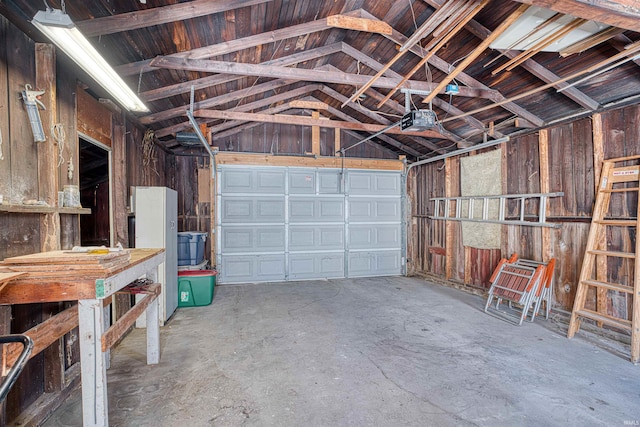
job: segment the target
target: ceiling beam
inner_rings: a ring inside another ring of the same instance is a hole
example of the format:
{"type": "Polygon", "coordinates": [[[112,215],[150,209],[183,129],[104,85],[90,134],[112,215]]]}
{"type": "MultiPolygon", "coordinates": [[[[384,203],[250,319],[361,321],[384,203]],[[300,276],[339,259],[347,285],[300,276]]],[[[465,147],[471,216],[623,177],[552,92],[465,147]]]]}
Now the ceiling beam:
{"type": "Polygon", "coordinates": [[[267,2],[271,0],[193,0],[193,1],[146,9],[110,16],[75,22],[78,29],[87,37],[93,37],[152,26],[204,16],[267,2]]]}
{"type": "MultiPolygon", "coordinates": [[[[502,102],[502,107],[515,114],[526,119],[531,122],[541,127],[545,123],[542,119],[528,111],[514,102],[510,102],[501,94],[498,91],[494,91],[495,95],[492,100],[495,102],[502,102]]],[[[469,87],[485,90],[490,90],[487,86],[462,71],[457,78],[458,81],[469,87]]],[[[447,74],[452,67],[449,63],[443,60],[435,54],[427,62],[447,74]]],[[[383,36],[399,45],[403,45],[407,38],[406,36],[394,29],[392,36],[383,36]]],[[[410,50],[421,59],[426,54],[414,45],[410,50]]],[[[373,19],[377,19],[367,11],[360,10],[361,16],[373,19]]]]}
{"type": "Polygon", "coordinates": [[[334,15],[326,18],[328,26],[338,28],[372,33],[387,34],[392,34],[392,29],[387,23],[377,20],[373,20],[343,15],[334,15]]]}
{"type": "MultiPolygon", "coordinates": [[[[232,111],[248,112],[263,108],[281,102],[287,101],[290,99],[307,95],[315,90],[319,90],[322,86],[319,84],[309,84],[299,88],[284,91],[281,93],[246,104],[236,106],[232,111]]],[[[160,129],[155,132],[157,137],[161,137],[173,134],[177,132],[191,127],[189,120],[181,123],[160,129]]],[[[182,107],[182,115],[187,107],[182,107]]],[[[217,98],[211,98],[212,103],[217,98]]],[[[233,126],[234,125],[221,129],[223,130],[233,126]]],[[[225,100],[221,103],[229,102],[225,100]]],[[[224,124],[228,124],[232,122],[227,122],[224,124]]],[[[212,120],[205,123],[210,123],[212,120]]]]}
{"type": "Polygon", "coordinates": [[[482,54],[487,47],[505,31],[509,28],[509,26],[519,18],[529,7],[528,5],[521,5],[518,9],[510,14],[506,19],[502,21],[497,28],[472,51],[451,71],[444,77],[433,91],[423,99],[424,104],[430,101],[440,92],[445,89],[446,85],[467,68],[478,56],[482,54]]]}
{"type": "MultiPolygon", "coordinates": [[[[368,109],[357,103],[352,103],[347,106],[352,109],[383,125],[389,125],[393,123],[391,120],[375,112],[368,109]]],[[[347,97],[327,86],[323,86],[320,90],[327,95],[335,99],[341,103],[348,99],[347,97]]],[[[444,153],[445,151],[435,144],[425,139],[413,137],[416,142],[430,149],[439,153],[444,153]]]]}
{"type": "MultiPolygon", "coordinates": [[[[530,58],[521,64],[520,66],[544,82],[548,83],[557,81],[561,78],[536,61],[530,58]]],[[[561,92],[582,107],[592,110],[597,110],[599,107],[599,103],[576,88],[572,87],[561,92]]],[[[475,20],[471,20],[466,29],[481,40],[483,40],[490,35],[491,31],[475,20]]],[[[503,55],[510,59],[514,58],[518,55],[518,51],[502,50],[497,50],[503,55]]],[[[423,0],[433,7],[440,7],[446,0],[423,0]]],[[[564,82],[553,87],[560,89],[568,85],[568,83],[564,82]]]]}
{"type": "MultiPolygon", "coordinates": [[[[375,137],[386,143],[401,150],[406,153],[411,155],[415,157],[419,157],[423,155],[423,154],[416,150],[384,134],[381,134],[375,137]]],[[[337,117],[348,122],[357,122],[357,120],[343,112],[331,106],[328,111],[328,112],[337,117]]],[[[427,146],[428,150],[434,151],[431,146],[427,146]]]]}
{"type": "MultiPolygon", "coordinates": [[[[225,74],[221,74],[188,81],[143,92],[139,95],[143,101],[148,101],[160,99],[190,92],[192,85],[196,90],[239,80],[244,78],[244,76],[239,77],[225,74]]],[[[264,65],[271,65],[288,66],[322,57],[342,51],[342,43],[337,42],[332,44],[309,50],[295,53],[281,58],[263,62],[264,65]]]]}
{"type": "Polygon", "coordinates": [[[560,13],[567,14],[586,19],[591,20],[637,32],[640,32],[640,6],[637,0],[618,0],[614,1],[610,0],[516,0],[516,1],[553,10],[560,13]]]}
{"type": "MultiPolygon", "coordinates": [[[[305,126],[317,126],[329,128],[348,129],[361,131],[376,132],[384,130],[387,126],[381,125],[329,120],[323,120],[297,116],[283,115],[272,116],[263,114],[233,112],[220,110],[198,110],[194,112],[194,117],[227,120],[237,120],[254,121],[305,126]]],[[[413,135],[433,138],[448,139],[434,130],[427,130],[419,132],[404,132],[398,127],[394,127],[385,132],[391,134],[413,135]]]]}
{"type": "Polygon", "coordinates": [[[319,101],[305,100],[298,99],[296,100],[292,100],[287,104],[292,108],[309,109],[318,110],[327,110],[329,106],[324,102],[319,101]]]}
{"type": "MultiPolygon", "coordinates": [[[[282,80],[278,79],[239,90],[222,95],[217,97],[195,102],[193,108],[198,109],[209,108],[231,102],[237,101],[250,96],[254,96],[267,91],[275,90],[297,82],[290,80],[282,80]]],[[[184,117],[185,111],[189,109],[189,105],[183,105],[167,110],[149,114],[138,119],[142,125],[148,125],[159,122],[178,117],[184,117]]]]}
{"type": "MultiPolygon", "coordinates": [[[[208,58],[222,55],[254,47],[259,45],[268,44],[282,40],[302,36],[332,28],[328,26],[325,18],[271,31],[207,46],[164,56],[169,57],[196,59],[208,58]]],[[[151,59],[119,66],[115,69],[121,76],[134,75],[144,72],[154,71],[154,68],[149,66],[151,59]]],[[[342,15],[353,16],[358,16],[361,12],[357,10],[342,15]]]]}
{"type": "MultiPolygon", "coordinates": [[[[356,86],[361,86],[369,81],[370,76],[331,71],[325,71],[258,64],[253,64],[196,59],[178,58],[170,56],[156,57],[151,63],[155,67],[188,71],[211,72],[240,75],[273,78],[287,78],[291,79],[325,83],[346,84],[356,86]]],[[[489,89],[485,90],[466,87],[460,87],[459,96],[487,98],[492,99],[495,95],[493,90],[489,89]]],[[[405,85],[411,89],[432,90],[437,84],[411,80],[405,85]]],[[[373,85],[377,87],[392,88],[397,84],[397,79],[381,77],[373,85]]]]}
{"type": "MultiPolygon", "coordinates": [[[[343,42],[342,47],[342,51],[346,54],[366,65],[375,71],[380,70],[383,66],[382,64],[360,51],[354,48],[347,43],[343,42]]],[[[458,115],[464,112],[440,98],[434,98],[433,103],[437,107],[450,114],[458,115]]],[[[473,117],[465,116],[461,118],[470,126],[481,132],[485,131],[484,124],[473,117]]],[[[402,115],[405,114],[404,107],[394,101],[394,100],[390,99],[384,104],[402,115]]],[[[375,90],[369,89],[366,93],[370,94],[379,102],[386,97],[375,90]]],[[[385,72],[388,77],[400,79],[403,76],[390,69],[385,72]]],[[[474,132],[467,135],[459,135],[462,139],[478,133],[474,132]]],[[[352,103],[348,105],[353,108],[359,103],[352,103]]],[[[499,137],[504,136],[497,132],[496,135],[499,137]]]]}

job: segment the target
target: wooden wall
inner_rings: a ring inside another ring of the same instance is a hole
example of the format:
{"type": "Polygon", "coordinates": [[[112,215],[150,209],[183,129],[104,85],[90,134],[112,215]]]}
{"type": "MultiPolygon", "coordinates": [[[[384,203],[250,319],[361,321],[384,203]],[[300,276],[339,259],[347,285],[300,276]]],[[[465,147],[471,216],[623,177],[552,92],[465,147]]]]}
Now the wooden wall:
{"type": "MultiPolygon", "coordinates": [[[[258,125],[229,136],[219,138],[214,134],[211,143],[222,151],[247,152],[298,155],[303,155],[312,151],[311,142],[312,136],[310,127],[266,123],[258,125]]],[[[346,152],[346,157],[379,158],[397,159],[398,153],[389,150],[373,142],[368,141],[346,152]]],[[[333,156],[334,150],[335,130],[328,128],[320,128],[320,156],[333,156]]],[[[342,147],[349,147],[367,136],[366,134],[361,137],[354,133],[341,131],[340,138],[342,147]]]]}
{"type": "MultiPolygon", "coordinates": [[[[602,159],[640,154],[640,131],[637,124],[640,119],[640,105],[632,105],[523,136],[501,145],[503,152],[503,194],[516,194],[546,192],[564,192],[564,196],[550,199],[548,207],[548,219],[561,225],[556,229],[516,226],[503,226],[501,250],[497,253],[462,246],[459,223],[432,220],[428,218],[433,209],[430,197],[459,195],[459,162],[456,158],[416,167],[408,178],[411,201],[411,226],[408,258],[410,273],[432,273],[471,287],[488,288],[488,277],[501,257],[507,257],[516,252],[522,258],[545,260],[553,257],[557,258],[555,277],[555,303],[558,308],[571,311],[585,247],[602,159]],[[548,175],[548,180],[541,179],[541,175],[548,175]]],[[[612,248],[630,247],[635,241],[635,235],[622,230],[611,231],[607,237],[612,248]]],[[[631,267],[628,262],[615,264],[612,259],[609,263],[610,280],[631,275],[631,267]]],[[[614,208],[620,213],[634,213],[638,204],[636,196],[619,200],[614,208]]],[[[526,214],[533,214],[538,208],[537,204],[526,205],[526,214]]],[[[613,310],[623,310],[628,301],[621,301],[613,310]]],[[[510,213],[515,215],[515,206],[511,205],[510,213]]]]}
{"type": "MultiPolygon", "coordinates": [[[[4,205],[19,205],[26,200],[41,200],[56,208],[58,191],[68,184],[79,185],[78,148],[78,130],[111,148],[112,162],[114,221],[115,241],[128,245],[128,221],[129,187],[133,185],[166,185],[165,172],[169,155],[156,148],[146,163],[141,143],[145,131],[134,126],[124,114],[108,111],[105,106],[79,88],[75,70],[66,69],[56,58],[56,51],[51,45],[35,43],[0,15],[0,131],[2,138],[0,166],[0,190],[4,203],[0,211],[0,259],[54,249],[68,249],[80,243],[80,215],[63,213],[13,212],[4,205]],[[23,102],[19,96],[25,84],[48,90],[42,99],[47,108],[40,113],[48,141],[35,144],[23,102]],[[65,162],[58,167],[59,144],[50,135],[51,124],[62,124],[66,135],[61,152],[65,162]],[[68,172],[69,161],[74,168],[70,179],[68,172]]],[[[76,329],[30,360],[0,410],[0,426],[12,422],[24,424],[36,423],[63,400],[77,383],[79,353],[76,329]]],[[[71,306],[74,302],[0,306],[0,334],[21,333],[71,306]]],[[[131,306],[126,296],[116,301],[116,313],[121,314],[131,306]]]]}

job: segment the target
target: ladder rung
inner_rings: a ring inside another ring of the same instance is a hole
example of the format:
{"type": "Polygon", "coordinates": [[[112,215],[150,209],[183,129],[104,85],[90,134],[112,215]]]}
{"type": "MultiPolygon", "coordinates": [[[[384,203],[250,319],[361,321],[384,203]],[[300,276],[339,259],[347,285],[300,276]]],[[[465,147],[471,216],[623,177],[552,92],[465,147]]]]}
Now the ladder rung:
{"type": "Polygon", "coordinates": [[[638,224],[638,220],[632,219],[611,219],[607,220],[595,220],[592,222],[599,224],[605,225],[620,226],[637,226],[638,224]]]}
{"type": "Polygon", "coordinates": [[[583,309],[576,312],[577,315],[583,317],[612,326],[620,328],[626,330],[632,330],[631,322],[625,319],[614,318],[610,316],[592,311],[587,309],[583,309]]]}
{"type": "Polygon", "coordinates": [[[591,254],[598,255],[603,255],[607,256],[612,257],[626,258],[635,259],[636,257],[635,253],[625,252],[612,251],[600,250],[588,250],[587,252],[591,254]]]}
{"type": "Polygon", "coordinates": [[[617,193],[635,191],[639,191],[640,189],[639,187],[629,187],[629,188],[609,189],[600,189],[599,192],[608,193],[617,193]]]}
{"type": "Polygon", "coordinates": [[[633,294],[634,290],[633,287],[615,283],[606,282],[591,280],[583,280],[582,283],[592,286],[600,288],[604,288],[628,293],[633,294]]]}

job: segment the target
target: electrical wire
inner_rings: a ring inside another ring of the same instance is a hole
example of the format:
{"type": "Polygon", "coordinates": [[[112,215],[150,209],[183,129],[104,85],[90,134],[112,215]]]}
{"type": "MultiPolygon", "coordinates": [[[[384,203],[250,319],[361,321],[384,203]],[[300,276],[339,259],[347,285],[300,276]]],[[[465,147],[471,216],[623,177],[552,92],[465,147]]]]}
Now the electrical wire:
{"type": "Polygon", "coordinates": [[[66,136],[63,124],[62,123],[58,123],[51,126],[51,133],[53,138],[58,146],[58,162],[57,166],[59,167],[64,164],[65,160],[63,156],[65,146],[65,142],[66,136]]]}

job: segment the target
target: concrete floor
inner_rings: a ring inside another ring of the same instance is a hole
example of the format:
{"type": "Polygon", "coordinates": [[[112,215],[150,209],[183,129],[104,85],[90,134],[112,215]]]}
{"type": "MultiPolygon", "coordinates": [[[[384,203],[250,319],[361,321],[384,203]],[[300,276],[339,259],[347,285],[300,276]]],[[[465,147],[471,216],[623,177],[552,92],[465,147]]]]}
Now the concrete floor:
{"type": "MultiPolygon", "coordinates": [[[[637,425],[640,421],[640,369],[625,358],[586,340],[582,333],[572,340],[566,340],[563,329],[544,319],[518,327],[484,313],[482,298],[413,278],[380,278],[218,286],[212,306],[180,309],[161,331],[161,364],[145,366],[145,331],[135,330],[113,351],[108,383],[111,426],[345,426],[437,426],[460,425],[496,426],[605,425],[637,425]]],[[[81,424],[80,392],[76,392],[44,425],[51,426],[76,426],[81,424]]]]}

